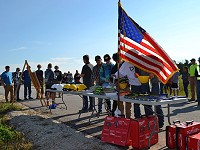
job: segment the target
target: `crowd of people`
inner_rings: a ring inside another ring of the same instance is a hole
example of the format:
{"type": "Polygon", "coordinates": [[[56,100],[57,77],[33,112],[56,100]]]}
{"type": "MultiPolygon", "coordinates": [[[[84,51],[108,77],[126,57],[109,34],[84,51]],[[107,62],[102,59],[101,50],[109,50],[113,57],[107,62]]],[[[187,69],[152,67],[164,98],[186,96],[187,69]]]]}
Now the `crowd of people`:
{"type": "MultiPolygon", "coordinates": [[[[179,96],[179,79],[180,73],[182,76],[184,91],[187,98],[189,96],[188,91],[188,87],[190,83],[191,97],[190,101],[195,101],[195,90],[196,92],[198,105],[200,105],[200,57],[198,60],[199,64],[197,64],[195,58],[191,59],[191,64],[189,68],[185,66],[182,73],[176,72],[171,78],[165,85],[161,83],[159,79],[154,74],[146,72],[136,67],[130,63],[122,61],[119,58],[118,53],[113,53],[112,58],[107,54],[104,55],[102,60],[101,56],[98,55],[94,57],[96,64],[93,66],[90,62],[89,55],[84,55],[83,58],[84,65],[80,74],[77,69],[73,77],[69,70],[67,73],[63,73],[60,71],[58,66],[53,67],[55,70],[52,69],[52,65],[50,62],[47,67],[44,73],[40,64],[36,65],[38,69],[35,72],[39,82],[42,88],[41,89],[42,96],[40,98],[38,92],[36,98],[37,99],[42,98],[46,95],[47,103],[50,98],[55,102],[55,93],[44,92],[44,84],[46,89],[50,89],[53,84],[69,83],[73,83],[77,84],[81,83],[80,79],[82,78],[83,84],[85,84],[89,90],[92,85],[106,86],[112,83],[117,83],[116,79],[119,79],[125,77],[128,79],[129,86],[127,88],[134,93],[139,94],[147,94],[158,95],[163,93],[167,93],[170,95],[179,96]],[[138,75],[148,75],[150,78],[149,83],[141,83],[138,79],[138,75]],[[116,63],[114,65],[111,60],[111,59],[116,63]]],[[[19,92],[21,84],[20,79],[21,74],[20,72],[20,68],[16,68],[16,70],[14,73],[10,72],[10,67],[6,66],[4,71],[1,75],[2,80],[5,91],[5,98],[8,102],[8,95],[10,91],[10,102],[14,102],[14,94],[17,101],[20,101],[19,92]]],[[[114,112],[118,108],[123,116],[127,118],[131,118],[131,111],[132,103],[125,102],[125,107],[122,101],[113,101],[112,106],[110,99],[106,99],[107,109],[110,114],[114,116],[114,112]]],[[[22,75],[22,81],[24,85],[24,100],[33,99],[31,96],[31,79],[28,70],[25,70],[22,75]]],[[[79,112],[85,113],[83,112],[93,111],[95,106],[95,101],[94,97],[83,96],[83,104],[82,108],[79,112]]],[[[162,128],[164,124],[164,119],[163,112],[161,106],[156,106],[156,112],[158,115],[159,127],[162,128]]],[[[134,118],[141,118],[140,106],[139,104],[133,104],[134,114],[134,118]]],[[[144,105],[145,115],[153,115],[152,106],[148,105],[144,105]]],[[[99,98],[98,101],[98,110],[97,115],[100,115],[102,112],[102,107],[103,99],[99,98]]]]}
{"type": "MultiPolygon", "coordinates": [[[[10,72],[10,66],[5,66],[5,70],[1,75],[1,80],[5,90],[5,98],[7,103],[8,101],[8,95],[10,92],[10,102],[13,102],[16,98],[16,102],[17,101],[23,100],[19,98],[20,88],[23,83],[24,87],[24,100],[30,99],[34,99],[31,96],[32,91],[31,90],[31,86],[32,82],[27,68],[26,69],[23,73],[21,72],[20,68],[16,68],[16,71],[14,72],[10,72]],[[21,79],[19,78],[22,77],[21,79]],[[14,96],[15,94],[15,98],[14,96]]],[[[42,94],[40,98],[38,92],[35,99],[44,98],[44,93],[48,98],[48,96],[44,91],[44,86],[45,84],[45,89],[50,89],[53,84],[59,84],[64,83],[62,84],[73,83],[77,83],[75,84],[81,83],[80,80],[81,79],[80,74],[77,69],[74,77],[70,72],[62,74],[61,70],[60,72],[58,65],[53,68],[55,69],[53,72],[52,68],[52,64],[50,63],[49,63],[45,72],[41,69],[43,67],[39,64],[37,65],[37,69],[35,72],[38,80],[41,87],[41,92],[42,94]]]]}

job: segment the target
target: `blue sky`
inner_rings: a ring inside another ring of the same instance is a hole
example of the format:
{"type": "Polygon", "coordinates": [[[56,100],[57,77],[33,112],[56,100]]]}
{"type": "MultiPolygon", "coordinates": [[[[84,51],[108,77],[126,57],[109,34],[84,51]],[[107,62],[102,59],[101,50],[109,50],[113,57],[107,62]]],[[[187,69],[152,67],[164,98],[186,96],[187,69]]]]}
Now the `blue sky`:
{"type": "MultiPolygon", "coordinates": [[[[51,62],[53,66],[58,65],[63,72],[71,71],[73,74],[77,68],[80,72],[83,64],[82,60],[82,56],[86,54],[90,55],[91,61],[94,65],[94,59],[95,55],[103,55],[107,53],[111,55],[117,51],[117,46],[118,40],[117,35],[118,31],[117,26],[118,10],[117,0],[103,0],[99,1],[95,0],[13,0],[0,0],[0,51],[1,55],[0,64],[0,72],[4,71],[4,65],[11,65],[11,72],[17,67],[23,68],[24,59],[28,61],[34,71],[38,63],[42,64],[42,69],[45,70],[48,63],[51,62]]],[[[186,0],[177,1],[171,0],[164,1],[154,0],[149,1],[145,0],[138,1],[134,0],[121,0],[122,5],[126,12],[156,40],[164,49],[172,59],[179,61],[186,59],[196,58],[200,57],[199,49],[200,45],[199,39],[200,31],[199,29],[200,25],[200,0],[194,0],[190,1],[186,0]]]]}

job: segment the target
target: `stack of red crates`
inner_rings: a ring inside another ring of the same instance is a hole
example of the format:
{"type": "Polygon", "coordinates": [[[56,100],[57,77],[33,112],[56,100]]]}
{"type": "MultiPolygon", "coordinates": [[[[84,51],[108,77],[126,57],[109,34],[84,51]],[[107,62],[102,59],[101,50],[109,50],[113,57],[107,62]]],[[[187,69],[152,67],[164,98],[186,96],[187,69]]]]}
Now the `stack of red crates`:
{"type": "MultiPolygon", "coordinates": [[[[185,150],[188,149],[192,150],[192,149],[188,148],[192,145],[191,143],[194,143],[195,140],[193,140],[199,136],[192,137],[194,136],[192,135],[199,133],[200,131],[200,123],[192,121],[187,121],[183,123],[178,122],[180,123],[175,122],[177,123],[173,125],[171,125],[166,127],[166,145],[171,149],[185,150]],[[190,140],[190,144],[189,143],[190,140]]],[[[198,149],[194,149],[193,150],[197,150],[198,149]]]]}
{"type": "Polygon", "coordinates": [[[103,130],[102,129],[101,141],[110,143],[123,146],[131,146],[134,148],[141,149],[148,148],[148,141],[152,132],[154,125],[156,125],[154,131],[155,132],[152,137],[150,141],[150,145],[156,144],[158,141],[158,121],[157,117],[153,116],[144,117],[137,119],[133,119],[119,118],[108,116],[105,120],[103,130]]]}

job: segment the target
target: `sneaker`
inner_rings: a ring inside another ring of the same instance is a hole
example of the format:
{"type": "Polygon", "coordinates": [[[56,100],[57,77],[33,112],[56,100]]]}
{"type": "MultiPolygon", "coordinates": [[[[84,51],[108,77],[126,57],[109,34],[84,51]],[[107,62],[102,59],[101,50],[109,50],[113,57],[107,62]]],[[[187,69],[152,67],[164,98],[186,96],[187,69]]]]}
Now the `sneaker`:
{"type": "Polygon", "coordinates": [[[29,97],[29,99],[34,99],[31,97],[29,97]]]}
{"type": "Polygon", "coordinates": [[[88,109],[89,112],[93,112],[95,110],[93,109],[88,109]]]}
{"type": "Polygon", "coordinates": [[[80,112],[78,113],[85,113],[89,111],[86,109],[82,109],[78,111],[80,112]]]}
{"type": "Polygon", "coordinates": [[[29,100],[26,98],[24,98],[24,100],[29,100]]]}
{"type": "Polygon", "coordinates": [[[22,101],[22,99],[18,99],[16,100],[17,102],[22,101]]]}
{"type": "Polygon", "coordinates": [[[96,113],[96,116],[100,116],[102,113],[102,111],[100,111],[96,113]]]}
{"type": "Polygon", "coordinates": [[[189,101],[195,101],[195,99],[191,99],[193,98],[189,99],[187,100],[189,101]]]}

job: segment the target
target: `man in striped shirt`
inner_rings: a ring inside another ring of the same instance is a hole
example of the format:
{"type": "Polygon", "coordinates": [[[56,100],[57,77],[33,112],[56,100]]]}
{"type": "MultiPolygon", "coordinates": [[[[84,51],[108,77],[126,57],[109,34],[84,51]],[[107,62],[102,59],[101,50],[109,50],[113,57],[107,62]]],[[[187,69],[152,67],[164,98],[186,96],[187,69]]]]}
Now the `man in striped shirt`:
{"type": "MultiPolygon", "coordinates": [[[[99,86],[97,85],[100,85],[100,69],[103,63],[102,64],[102,60],[100,56],[98,55],[96,56],[95,57],[96,64],[93,68],[93,76],[95,84],[95,85],[99,86]]],[[[100,115],[102,112],[102,103],[103,99],[102,98],[98,98],[98,110],[97,115],[100,115]]]]}

